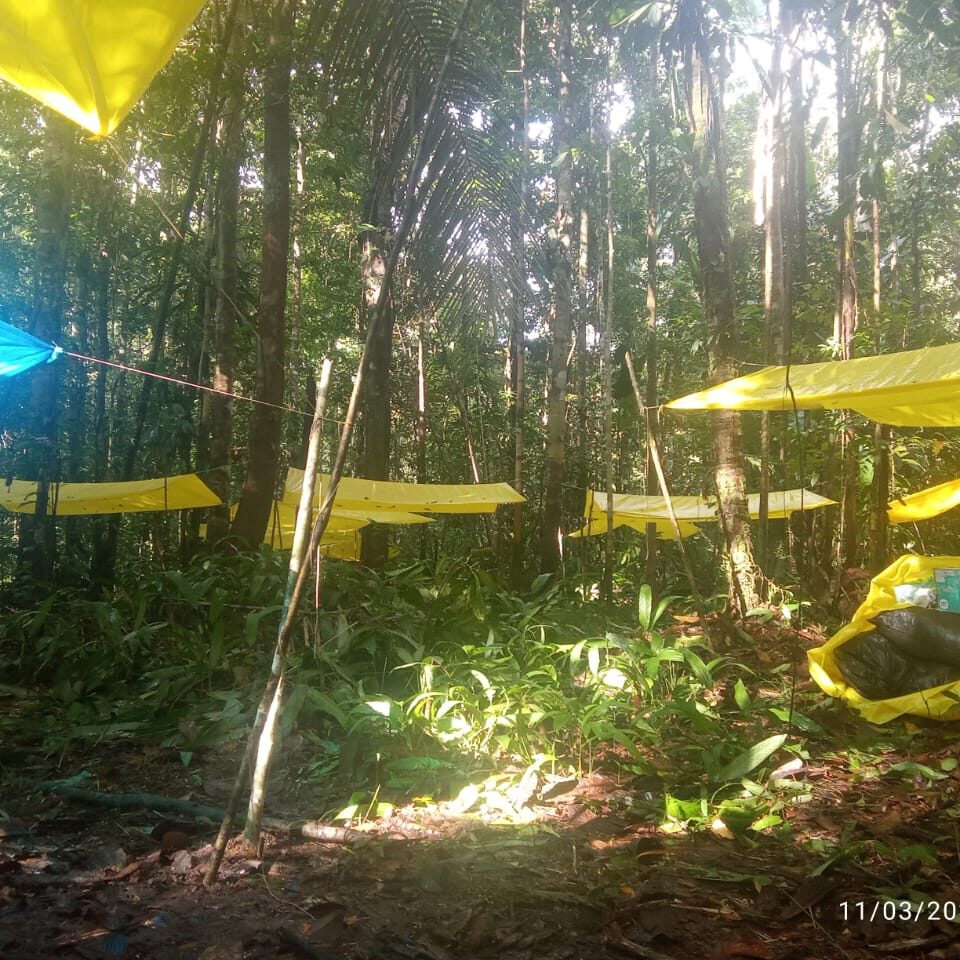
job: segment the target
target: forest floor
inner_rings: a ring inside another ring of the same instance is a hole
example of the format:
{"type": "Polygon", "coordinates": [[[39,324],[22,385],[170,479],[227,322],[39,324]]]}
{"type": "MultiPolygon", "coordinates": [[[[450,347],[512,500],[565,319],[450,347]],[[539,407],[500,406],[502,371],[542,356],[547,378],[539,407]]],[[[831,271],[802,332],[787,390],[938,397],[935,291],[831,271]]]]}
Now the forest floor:
{"type": "MultiPolygon", "coordinates": [[[[201,882],[218,824],[207,821],[171,822],[149,808],[124,810],[82,804],[30,788],[30,784],[85,775],[84,784],[94,790],[159,794],[207,804],[224,804],[241,750],[240,743],[198,754],[186,768],[175,751],[125,741],[73,748],[52,758],[17,745],[1,757],[7,785],[0,828],[0,959],[115,958],[126,960],[227,960],[307,957],[349,960],[452,960],[493,957],[515,960],[738,958],[960,958],[960,767],[956,763],[958,724],[900,721],[880,729],[828,703],[819,715],[830,736],[806,740],[810,757],[789,774],[804,787],[804,801],[779,810],[786,822],[780,832],[743,830],[735,835],[721,825],[663,829],[664,802],[655,780],[595,771],[576,779],[544,778],[520,805],[522,817],[456,815],[442,804],[408,803],[323,843],[293,832],[266,831],[262,849],[254,854],[233,840],[214,886],[201,882]]],[[[319,814],[281,780],[271,799],[272,815],[301,821],[319,814]]]]}

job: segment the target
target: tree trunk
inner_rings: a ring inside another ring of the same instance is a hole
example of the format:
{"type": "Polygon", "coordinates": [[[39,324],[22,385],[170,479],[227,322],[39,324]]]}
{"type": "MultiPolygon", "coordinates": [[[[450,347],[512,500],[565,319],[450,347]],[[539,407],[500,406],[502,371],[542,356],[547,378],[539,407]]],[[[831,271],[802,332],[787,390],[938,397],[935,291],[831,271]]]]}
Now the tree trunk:
{"type": "MultiPolygon", "coordinates": [[[[381,295],[387,298],[384,311],[371,345],[362,416],[363,436],[363,452],[360,461],[360,474],[367,479],[388,480],[391,434],[391,368],[394,326],[394,309],[391,289],[381,290],[385,264],[385,249],[383,237],[373,231],[365,231],[362,240],[362,267],[365,311],[368,324],[381,295]]],[[[361,531],[361,563],[376,569],[384,567],[388,553],[387,529],[384,525],[370,524],[361,531]]],[[[379,225],[385,227],[389,220],[389,204],[384,201],[381,205],[379,225]]]]}
{"type": "MultiPolygon", "coordinates": [[[[524,486],[524,440],[526,340],[525,336],[526,278],[525,232],[527,220],[527,202],[529,154],[529,81],[526,58],[526,35],[528,8],[528,0],[521,0],[521,15],[519,49],[522,93],[520,142],[521,158],[519,175],[520,179],[521,212],[513,239],[517,277],[512,317],[510,362],[511,366],[512,423],[514,436],[514,469],[513,486],[522,495],[524,486]]],[[[524,556],[522,502],[513,506],[512,521],[511,554],[512,579],[516,584],[522,576],[524,556]]]]}
{"type": "MultiPolygon", "coordinates": [[[[782,208],[785,161],[782,133],[783,95],[783,76],[781,62],[783,51],[783,21],[779,0],[768,0],[768,20],[771,33],[774,38],[768,82],[766,109],[765,177],[763,203],[764,243],[764,283],[765,353],[768,364],[782,364],[786,361],[789,321],[789,307],[786,282],[785,253],[782,208]]],[[[768,571],[770,560],[770,536],[768,512],[770,475],[773,471],[771,461],[771,418],[769,412],[763,412],[761,428],[760,512],[758,527],[758,543],[761,568],[768,571]]]]}
{"type": "MultiPolygon", "coordinates": [[[[36,205],[36,234],[32,334],[45,341],[61,341],[63,323],[71,185],[74,155],[74,127],[57,114],[47,113],[39,192],[36,205]]],[[[56,533],[53,504],[50,498],[50,484],[58,479],[58,413],[62,363],[41,364],[31,373],[31,434],[33,441],[31,472],[35,474],[38,485],[34,516],[25,515],[20,525],[21,569],[43,584],[53,580],[56,551],[56,533]]]]}
{"type": "MultiPolygon", "coordinates": [[[[890,495],[890,444],[892,432],[890,426],[877,423],[874,427],[874,466],[871,496],[869,564],[871,571],[878,572],[887,565],[890,541],[887,508],[890,495]]],[[[873,280],[873,320],[879,331],[882,301],[882,241],[879,184],[874,184],[871,206],[873,280]]],[[[884,121],[887,53],[885,32],[877,58],[875,85],[875,97],[877,133],[874,143],[874,163],[878,178],[883,175],[880,160],[882,147],[880,134],[884,121]]]]}
{"type": "Polygon", "coordinates": [[[557,53],[558,79],[558,106],[555,124],[554,143],[557,160],[557,209],[554,222],[554,308],[550,333],[547,405],[546,474],[540,564],[544,572],[556,571],[560,566],[566,449],[566,415],[569,355],[572,330],[571,303],[572,158],[571,145],[572,92],[571,87],[571,0],[560,0],[558,10],[557,53]]]}
{"type": "Polygon", "coordinates": [[[281,411],[265,404],[282,405],[284,392],[285,322],[290,215],[290,174],[291,152],[290,107],[291,40],[294,0],[273,0],[268,44],[268,63],[264,75],[263,220],[257,362],[257,399],[263,401],[253,407],[249,427],[247,474],[232,530],[233,535],[250,547],[261,542],[270,517],[278,470],[282,429],[281,411]]]}
{"type": "MultiPolygon", "coordinates": [[[[222,138],[217,187],[217,244],[211,378],[213,388],[226,394],[233,393],[236,329],[239,316],[238,303],[238,269],[237,252],[241,167],[244,155],[243,126],[243,70],[237,34],[226,77],[227,92],[223,112],[222,138]]],[[[230,527],[231,475],[233,440],[233,402],[229,397],[209,394],[206,400],[208,407],[207,483],[224,502],[223,506],[208,512],[208,540],[216,544],[228,535],[230,527]]]]}
{"type": "Polygon", "coordinates": [[[606,255],[603,338],[601,354],[603,369],[604,454],[605,462],[605,486],[607,497],[607,526],[605,537],[602,595],[609,603],[613,596],[613,505],[614,483],[613,443],[612,352],[614,291],[614,266],[613,175],[612,149],[609,131],[606,137],[605,166],[606,194],[605,213],[606,255]]]}
{"type": "MultiPolygon", "coordinates": [[[[857,196],[857,166],[859,154],[859,118],[857,114],[857,96],[853,74],[853,20],[859,5],[852,2],[847,7],[837,40],[838,179],[838,204],[842,217],[838,253],[838,289],[834,336],[840,350],[840,359],[851,359],[854,354],[854,340],[858,319],[858,298],[855,253],[855,239],[857,196]]],[[[856,510],[859,475],[855,446],[856,440],[853,416],[850,412],[844,412],[841,433],[842,463],[842,491],[840,560],[845,569],[856,565],[858,543],[856,510]]]]}
{"type": "MultiPolygon", "coordinates": [[[[693,135],[694,210],[703,299],[707,327],[709,382],[718,383],[737,375],[737,345],[734,289],[731,265],[725,181],[724,138],[722,107],[722,78],[726,67],[723,50],[714,62],[699,0],[691,0],[684,4],[689,19],[686,45],[684,51],[688,115],[693,135]]],[[[731,608],[741,615],[759,603],[759,573],[754,559],[746,497],[740,416],[732,411],[714,411],[711,416],[714,438],[715,474],[721,528],[727,552],[731,608]]]]}
{"type": "MultiPolygon", "coordinates": [[[[657,289],[658,269],[658,161],[659,33],[651,44],[647,93],[649,100],[649,113],[646,179],[646,264],[647,270],[646,295],[645,410],[638,410],[638,416],[644,415],[647,433],[645,461],[646,493],[651,496],[660,493],[660,487],[653,460],[653,450],[656,443],[659,426],[657,415],[658,401],[657,289]]],[[[648,524],[646,530],[645,580],[653,592],[657,593],[658,546],[655,524],[648,524]]]]}

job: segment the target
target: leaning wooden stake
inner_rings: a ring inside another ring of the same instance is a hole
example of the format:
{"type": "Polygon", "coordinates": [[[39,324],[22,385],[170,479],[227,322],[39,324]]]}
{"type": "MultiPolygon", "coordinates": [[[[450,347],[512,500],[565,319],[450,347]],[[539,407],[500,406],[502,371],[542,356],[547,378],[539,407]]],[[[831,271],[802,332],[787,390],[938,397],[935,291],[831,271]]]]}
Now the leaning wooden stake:
{"type": "Polygon", "coordinates": [[[257,710],[256,717],[225,813],[215,846],[214,854],[203,881],[208,885],[215,881],[240,801],[247,784],[249,772],[256,751],[257,761],[248,810],[245,839],[253,845],[259,842],[264,800],[276,719],[282,700],[283,679],[288,644],[296,610],[291,601],[298,581],[310,565],[306,549],[312,502],[321,442],[324,410],[331,377],[332,361],[327,358],[323,363],[309,439],[302,489],[288,571],[288,575],[271,673],[257,710]]]}
{"type": "MultiPolygon", "coordinates": [[[[651,457],[665,502],[668,514],[674,529],[680,554],[702,630],[708,633],[704,605],[697,586],[691,563],[685,549],[678,519],[663,469],[655,430],[651,428],[648,417],[647,440],[651,457]]],[[[625,361],[639,411],[645,409],[630,351],[626,351],[625,361]]]]}

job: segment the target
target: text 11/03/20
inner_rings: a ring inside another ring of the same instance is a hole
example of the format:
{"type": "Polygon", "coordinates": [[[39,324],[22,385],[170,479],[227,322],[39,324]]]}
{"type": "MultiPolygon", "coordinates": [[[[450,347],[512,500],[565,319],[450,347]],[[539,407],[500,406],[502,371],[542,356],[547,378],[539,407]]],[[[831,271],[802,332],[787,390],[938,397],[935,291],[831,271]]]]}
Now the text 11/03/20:
{"type": "Polygon", "coordinates": [[[960,910],[956,901],[921,901],[915,902],[904,900],[849,901],[845,900],[840,903],[842,920],[847,921],[874,922],[882,921],[891,922],[916,922],[924,919],[930,921],[944,920],[954,923],[960,916],[960,910]]]}

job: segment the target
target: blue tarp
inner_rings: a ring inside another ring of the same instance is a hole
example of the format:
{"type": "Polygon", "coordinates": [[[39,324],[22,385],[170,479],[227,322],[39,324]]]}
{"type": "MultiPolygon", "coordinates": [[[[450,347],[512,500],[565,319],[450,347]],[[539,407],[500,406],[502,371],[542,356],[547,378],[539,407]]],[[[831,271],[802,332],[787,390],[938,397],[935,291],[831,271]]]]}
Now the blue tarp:
{"type": "Polygon", "coordinates": [[[0,321],[0,376],[13,376],[44,362],[51,362],[62,352],[62,348],[43,341],[7,323],[0,321]]]}

